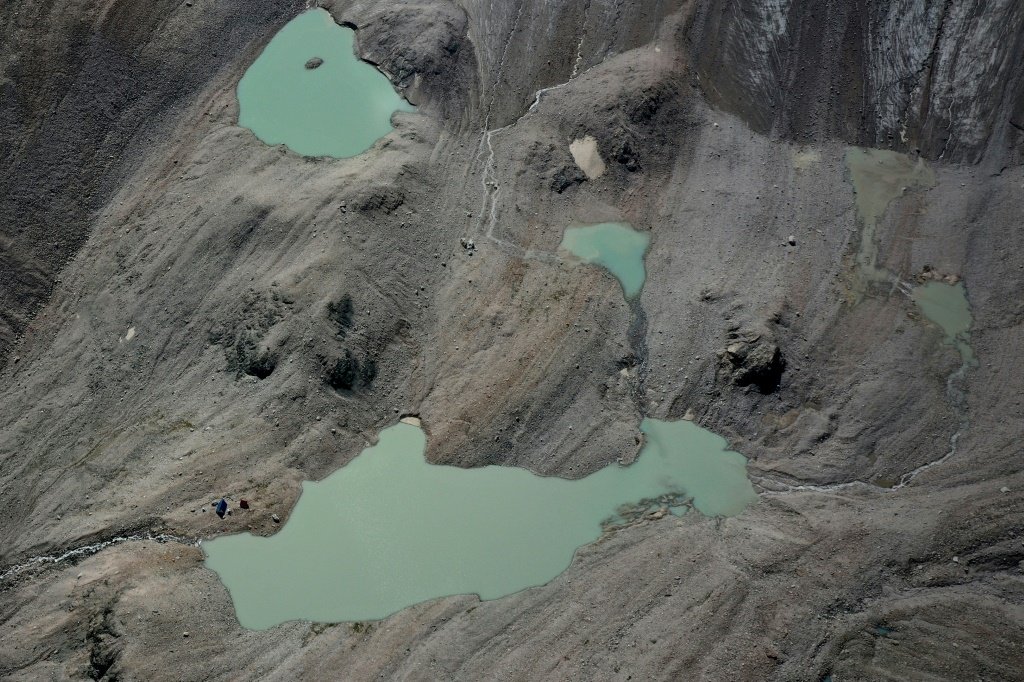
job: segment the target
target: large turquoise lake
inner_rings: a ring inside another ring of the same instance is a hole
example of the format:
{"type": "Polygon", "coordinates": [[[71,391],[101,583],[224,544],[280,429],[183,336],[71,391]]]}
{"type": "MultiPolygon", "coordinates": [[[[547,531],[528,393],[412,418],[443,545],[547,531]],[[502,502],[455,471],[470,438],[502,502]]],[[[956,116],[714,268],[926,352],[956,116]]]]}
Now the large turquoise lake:
{"type": "Polygon", "coordinates": [[[249,129],[266,144],[282,144],[305,156],[353,157],[365,151],[392,130],[391,117],[395,111],[409,111],[414,108],[398,95],[387,78],[371,65],[356,58],[353,49],[354,31],[336,24],[326,9],[311,9],[299,15],[280,30],[246,72],[238,85],[239,125],[249,129]]]}
{"type": "Polygon", "coordinates": [[[665,422],[646,418],[641,427],[647,441],[636,461],[628,466],[611,465],[579,480],[538,476],[524,469],[496,465],[469,469],[429,464],[424,457],[426,435],[416,424],[400,423],[381,431],[378,442],[321,482],[305,482],[299,501],[285,526],[273,537],[258,537],[247,533],[217,538],[204,544],[208,566],[217,572],[230,592],[240,623],[249,629],[263,629],[294,619],[328,622],[380,619],[407,606],[446,595],[477,594],[483,599],[493,599],[548,582],[568,567],[577,548],[599,538],[605,524],[619,522],[627,509],[690,505],[709,517],[738,514],[757,497],[746,475],[746,458],[728,449],[722,438],[687,421],[665,422]]]}

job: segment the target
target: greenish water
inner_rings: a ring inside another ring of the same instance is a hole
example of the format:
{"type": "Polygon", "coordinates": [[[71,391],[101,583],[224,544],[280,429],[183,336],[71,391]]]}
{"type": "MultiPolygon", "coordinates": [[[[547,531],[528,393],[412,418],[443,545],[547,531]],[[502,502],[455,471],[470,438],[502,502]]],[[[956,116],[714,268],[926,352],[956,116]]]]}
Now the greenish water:
{"type": "Polygon", "coordinates": [[[937,281],[931,281],[913,288],[912,297],[926,318],[941,328],[944,333],[946,342],[957,349],[965,363],[972,364],[975,358],[970,342],[969,332],[972,320],[964,286],[961,282],[954,285],[937,281]]]}
{"type": "Polygon", "coordinates": [[[548,582],[568,567],[576,548],[599,539],[603,523],[612,523],[640,505],[646,508],[677,505],[689,495],[696,510],[708,515],[735,515],[757,498],[746,476],[744,456],[726,449],[725,440],[689,422],[664,422],[648,419],[640,426],[648,441],[636,461],[627,467],[612,465],[577,481],[539,476],[523,469],[494,466],[468,469],[428,464],[424,458],[426,439],[419,427],[403,422],[382,431],[378,442],[321,482],[306,482],[294,511],[281,532],[266,538],[245,534],[226,536],[204,543],[207,566],[216,571],[231,593],[239,621],[247,628],[262,629],[293,619],[327,622],[379,619],[414,603],[449,595],[474,593],[489,600],[548,582]]]}
{"type": "Polygon", "coordinates": [[[238,86],[239,122],[267,144],[284,144],[299,154],[310,156],[350,157],[362,153],[378,139],[391,131],[391,114],[397,110],[409,111],[414,108],[398,95],[386,77],[370,65],[357,59],[353,51],[354,31],[336,24],[326,10],[314,9],[303,12],[281,29],[245,73],[238,86]],[[316,58],[324,60],[318,68],[306,68],[307,61],[316,58]]]}
{"type": "Polygon", "coordinates": [[[649,242],[649,236],[645,233],[635,230],[626,223],[603,223],[592,225],[568,227],[560,246],[587,263],[597,264],[608,270],[619,281],[626,299],[632,298],[638,294],[642,288],[645,280],[644,258],[649,242]]]}
{"type": "Polygon", "coordinates": [[[845,160],[854,190],[857,214],[862,223],[861,241],[856,258],[859,275],[865,281],[887,281],[891,279],[890,273],[877,265],[878,256],[877,225],[892,201],[911,189],[926,189],[935,186],[935,175],[922,159],[915,160],[906,155],[886,150],[850,147],[846,151],[845,160]]]}

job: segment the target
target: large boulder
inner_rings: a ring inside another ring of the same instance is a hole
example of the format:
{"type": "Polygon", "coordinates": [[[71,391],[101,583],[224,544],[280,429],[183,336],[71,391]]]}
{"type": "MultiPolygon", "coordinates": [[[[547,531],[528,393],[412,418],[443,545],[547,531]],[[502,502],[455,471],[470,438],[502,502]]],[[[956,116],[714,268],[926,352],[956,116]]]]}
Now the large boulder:
{"type": "Polygon", "coordinates": [[[754,385],[761,393],[771,393],[778,389],[785,366],[785,361],[779,347],[770,336],[760,333],[750,333],[732,341],[718,353],[720,373],[735,385],[740,386],[754,385]]]}

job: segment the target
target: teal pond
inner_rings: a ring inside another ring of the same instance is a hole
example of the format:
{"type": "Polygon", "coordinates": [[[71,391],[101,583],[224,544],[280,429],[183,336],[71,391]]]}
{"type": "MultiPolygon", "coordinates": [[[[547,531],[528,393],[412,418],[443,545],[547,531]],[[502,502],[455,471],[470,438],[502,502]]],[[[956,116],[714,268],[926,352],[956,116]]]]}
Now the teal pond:
{"type": "Polygon", "coordinates": [[[936,281],[931,281],[913,288],[912,298],[926,318],[936,325],[943,331],[946,343],[956,348],[965,364],[973,364],[975,360],[974,352],[970,344],[969,332],[972,320],[965,287],[962,283],[952,284],[936,281]]]}
{"type": "Polygon", "coordinates": [[[586,263],[599,265],[609,271],[619,281],[626,299],[632,299],[640,293],[646,278],[644,259],[649,243],[649,237],[646,233],[638,231],[625,223],[611,223],[568,227],[565,232],[560,247],[586,263]]]}
{"type": "Polygon", "coordinates": [[[344,158],[359,155],[392,130],[391,117],[395,111],[410,111],[414,108],[398,95],[387,78],[371,65],[356,58],[353,49],[354,31],[337,24],[325,9],[312,9],[299,14],[277,33],[246,72],[238,85],[239,125],[248,128],[262,141],[270,145],[283,144],[301,155],[344,158]],[[323,60],[317,68],[306,68],[316,60],[323,60]]]}
{"type": "Polygon", "coordinates": [[[265,629],[292,619],[325,622],[375,620],[419,602],[450,595],[475,594],[486,601],[549,582],[568,567],[577,548],[599,539],[603,529],[645,509],[682,507],[687,503],[706,516],[736,515],[757,498],[746,474],[746,458],[730,450],[722,438],[688,421],[669,422],[647,419],[640,425],[646,441],[637,459],[630,466],[611,465],[578,480],[539,476],[521,468],[490,466],[469,469],[428,463],[425,459],[426,435],[417,425],[402,422],[381,431],[378,443],[320,482],[305,482],[298,502],[285,526],[274,536],[258,537],[248,533],[222,536],[203,544],[207,566],[217,573],[230,592],[240,624],[251,629],[265,629]]]}

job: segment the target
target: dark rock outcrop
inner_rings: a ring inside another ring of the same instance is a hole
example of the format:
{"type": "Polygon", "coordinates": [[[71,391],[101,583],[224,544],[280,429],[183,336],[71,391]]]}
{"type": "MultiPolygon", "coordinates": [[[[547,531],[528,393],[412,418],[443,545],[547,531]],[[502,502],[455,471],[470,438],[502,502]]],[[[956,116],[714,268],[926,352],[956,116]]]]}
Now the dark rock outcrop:
{"type": "Polygon", "coordinates": [[[779,386],[785,367],[785,361],[778,345],[768,336],[758,333],[750,333],[729,343],[723,350],[718,352],[720,374],[739,387],[753,385],[762,393],[773,393],[779,386]]]}
{"type": "Polygon", "coordinates": [[[365,358],[361,360],[353,354],[350,350],[346,349],[341,357],[334,361],[327,372],[326,381],[333,388],[340,391],[352,391],[357,389],[370,387],[377,374],[377,362],[372,358],[365,358]]]}

